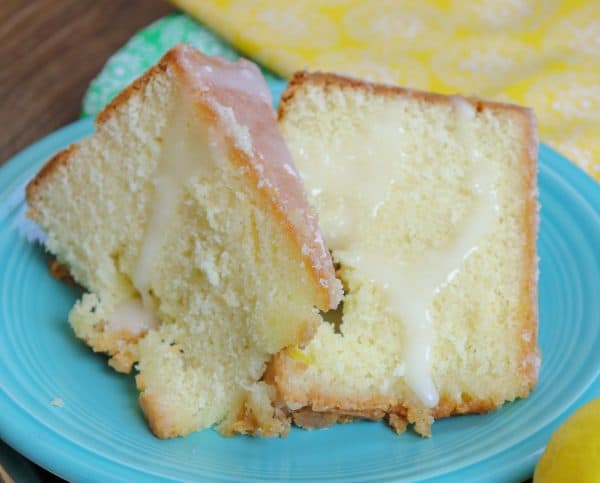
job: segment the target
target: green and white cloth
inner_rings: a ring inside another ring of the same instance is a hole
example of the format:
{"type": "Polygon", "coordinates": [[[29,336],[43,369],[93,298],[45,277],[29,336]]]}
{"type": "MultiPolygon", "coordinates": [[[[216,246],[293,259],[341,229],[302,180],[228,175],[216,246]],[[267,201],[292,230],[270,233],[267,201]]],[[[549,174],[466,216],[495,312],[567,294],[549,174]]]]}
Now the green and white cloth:
{"type": "MultiPolygon", "coordinates": [[[[84,97],[83,104],[82,117],[94,116],[125,87],[158,61],[165,52],[178,43],[185,42],[195,47],[207,55],[218,56],[231,60],[236,60],[241,56],[235,49],[196,21],[181,13],[175,13],[161,19],[136,33],[125,45],[110,58],[100,73],[92,82],[84,97]]],[[[261,67],[264,76],[271,90],[274,102],[276,105],[285,86],[284,80],[261,67]]]]}

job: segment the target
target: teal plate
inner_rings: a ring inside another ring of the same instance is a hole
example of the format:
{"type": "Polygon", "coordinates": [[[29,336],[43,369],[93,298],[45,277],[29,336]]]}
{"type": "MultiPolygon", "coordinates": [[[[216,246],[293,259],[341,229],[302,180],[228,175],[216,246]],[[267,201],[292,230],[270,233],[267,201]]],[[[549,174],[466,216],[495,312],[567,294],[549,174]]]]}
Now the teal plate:
{"type": "Polygon", "coordinates": [[[540,342],[544,357],[539,384],[529,398],[511,403],[492,414],[451,418],[435,422],[431,439],[422,439],[409,432],[396,437],[383,423],[359,422],[311,432],[295,429],[284,439],[224,438],[210,430],[171,440],[160,441],[151,435],[139,410],[133,377],[116,374],[107,365],[105,356],[94,354],[74,337],[65,319],[78,294],[76,290],[56,281],[48,273],[46,256],[40,246],[27,241],[32,234],[24,218],[23,187],[48,157],[61,148],[92,133],[93,125],[88,119],[63,128],[20,153],[0,169],[0,437],[22,454],[63,478],[76,481],[213,480],[358,480],[517,481],[527,478],[553,430],[577,407],[600,393],[600,187],[567,160],[543,145],[541,149],[539,173],[542,219],[538,245],[540,258],[540,342]],[[50,404],[56,397],[63,401],[62,407],[50,404]]]}

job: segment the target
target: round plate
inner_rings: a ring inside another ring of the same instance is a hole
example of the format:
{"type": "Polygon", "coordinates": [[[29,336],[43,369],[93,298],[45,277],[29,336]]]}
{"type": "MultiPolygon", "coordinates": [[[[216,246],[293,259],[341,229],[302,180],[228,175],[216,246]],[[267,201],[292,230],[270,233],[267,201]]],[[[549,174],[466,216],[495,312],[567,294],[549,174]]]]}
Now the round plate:
{"type": "Polygon", "coordinates": [[[104,355],[94,354],[75,338],[67,322],[67,313],[79,295],[76,290],[52,278],[47,271],[47,259],[41,247],[28,241],[33,232],[24,218],[23,187],[48,157],[60,148],[93,132],[92,121],[81,121],[60,130],[22,152],[0,169],[0,437],[28,458],[68,480],[135,481],[146,480],[342,480],[346,481],[414,479],[503,481],[527,478],[551,433],[566,416],[585,401],[600,395],[600,297],[600,186],[559,155],[543,145],[540,154],[539,181],[542,207],[539,241],[540,269],[540,342],[544,358],[539,383],[529,398],[511,403],[488,415],[455,417],[435,422],[431,439],[423,439],[410,432],[397,436],[382,423],[358,422],[316,431],[292,430],[286,439],[225,438],[210,430],[171,440],[158,440],[150,434],[139,409],[133,377],[117,374],[108,367],[104,355]]]}

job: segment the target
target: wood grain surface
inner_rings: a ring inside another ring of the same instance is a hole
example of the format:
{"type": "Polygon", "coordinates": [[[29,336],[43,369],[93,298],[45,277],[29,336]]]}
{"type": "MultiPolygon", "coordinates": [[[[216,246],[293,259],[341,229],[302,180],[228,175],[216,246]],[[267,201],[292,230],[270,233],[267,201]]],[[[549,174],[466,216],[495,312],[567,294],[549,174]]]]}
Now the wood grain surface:
{"type": "Polygon", "coordinates": [[[166,1],[156,0],[0,0],[0,164],[34,141],[77,119],[80,113],[82,97],[90,81],[100,70],[111,54],[127,41],[136,31],[173,10],[166,1]]]}
{"type": "MultiPolygon", "coordinates": [[[[0,165],[19,151],[40,138],[77,119],[80,113],[82,97],[89,84],[111,55],[138,30],[174,10],[166,1],[157,0],[0,0],[0,165]]],[[[34,468],[43,483],[56,483],[63,480],[39,468],[34,468]]],[[[8,475],[0,468],[0,481],[12,481],[8,475]]]]}

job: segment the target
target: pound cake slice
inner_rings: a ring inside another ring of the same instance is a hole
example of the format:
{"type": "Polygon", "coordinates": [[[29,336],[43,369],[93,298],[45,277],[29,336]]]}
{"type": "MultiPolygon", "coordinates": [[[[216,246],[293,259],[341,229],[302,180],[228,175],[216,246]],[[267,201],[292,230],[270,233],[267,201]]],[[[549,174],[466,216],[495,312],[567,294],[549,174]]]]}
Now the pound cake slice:
{"type": "Polygon", "coordinates": [[[283,347],[308,341],[320,320],[318,311],[336,307],[341,297],[341,287],[291,157],[279,132],[268,89],[256,65],[244,60],[233,63],[206,56],[183,44],[170,50],[156,66],[122,92],[97,118],[95,135],[53,157],[26,189],[30,216],[47,232],[46,246],[89,292],[73,308],[68,318],[77,336],[87,342],[95,351],[108,352],[112,367],[126,373],[137,360],[139,401],[153,432],[161,438],[181,435],[219,423],[221,432],[252,431],[262,436],[286,432],[286,418],[271,406],[270,389],[261,381],[266,361],[283,347]]]}
{"type": "Polygon", "coordinates": [[[272,360],[268,377],[277,384],[280,399],[293,411],[298,425],[313,426],[334,421],[337,415],[388,419],[398,432],[413,422],[415,431],[428,436],[433,418],[488,411],[518,397],[526,397],[536,382],[540,361],[537,345],[537,192],[536,181],[537,144],[534,114],[527,108],[455,96],[446,96],[374,84],[322,73],[298,73],[290,82],[279,106],[279,125],[305,184],[309,200],[319,213],[320,225],[346,291],[338,322],[321,325],[307,347],[284,350],[272,360]]]}

